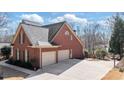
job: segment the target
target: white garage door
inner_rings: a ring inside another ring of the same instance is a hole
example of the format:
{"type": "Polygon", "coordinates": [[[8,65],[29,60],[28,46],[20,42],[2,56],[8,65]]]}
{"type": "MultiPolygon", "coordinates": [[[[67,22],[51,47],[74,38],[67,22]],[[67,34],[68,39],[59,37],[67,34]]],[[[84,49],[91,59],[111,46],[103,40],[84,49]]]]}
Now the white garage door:
{"type": "Polygon", "coordinates": [[[65,59],[69,59],[69,50],[59,50],[58,53],[58,61],[65,60],[65,59]]]}
{"type": "Polygon", "coordinates": [[[42,52],[42,66],[46,66],[47,65],[56,63],[56,52],[52,51],[53,52],[42,52]]]}

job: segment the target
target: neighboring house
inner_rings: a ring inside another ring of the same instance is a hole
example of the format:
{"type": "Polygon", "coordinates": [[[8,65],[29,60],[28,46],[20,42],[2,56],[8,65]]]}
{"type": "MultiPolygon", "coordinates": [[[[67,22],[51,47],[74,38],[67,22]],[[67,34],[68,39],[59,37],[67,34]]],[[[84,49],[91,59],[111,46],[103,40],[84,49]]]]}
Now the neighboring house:
{"type": "Polygon", "coordinates": [[[25,62],[29,61],[30,62],[35,61],[35,64],[36,66],[41,68],[43,66],[59,62],[60,61],[65,59],[74,58],[83,59],[83,45],[79,39],[75,34],[70,26],[65,22],[66,21],[53,24],[47,25],[42,26],[33,22],[24,20],[19,24],[15,35],[12,42],[13,59],[16,60],[24,61],[25,62]]]}

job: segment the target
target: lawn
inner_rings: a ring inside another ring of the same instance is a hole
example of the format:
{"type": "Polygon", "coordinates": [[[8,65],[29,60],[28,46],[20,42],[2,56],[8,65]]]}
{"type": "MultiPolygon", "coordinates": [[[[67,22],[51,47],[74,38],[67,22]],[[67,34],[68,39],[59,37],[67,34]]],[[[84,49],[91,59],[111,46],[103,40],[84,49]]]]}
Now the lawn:
{"type": "Polygon", "coordinates": [[[106,74],[102,79],[103,80],[124,80],[124,72],[119,72],[119,69],[114,68],[106,74]]]}

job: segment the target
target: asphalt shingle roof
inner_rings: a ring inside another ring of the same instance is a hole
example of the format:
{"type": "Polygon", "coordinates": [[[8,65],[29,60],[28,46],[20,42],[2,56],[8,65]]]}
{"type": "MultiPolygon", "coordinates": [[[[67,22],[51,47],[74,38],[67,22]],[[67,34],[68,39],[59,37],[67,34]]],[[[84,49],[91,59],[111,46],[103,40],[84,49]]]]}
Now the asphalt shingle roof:
{"type": "Polygon", "coordinates": [[[21,24],[25,32],[33,45],[37,45],[38,43],[38,41],[44,42],[48,42],[48,32],[49,30],[48,29],[37,26],[36,26],[25,24],[21,23],[23,24],[21,24]]]}
{"type": "Polygon", "coordinates": [[[28,37],[33,45],[37,45],[38,43],[38,41],[44,42],[48,42],[52,40],[52,39],[56,34],[65,22],[65,21],[57,23],[46,25],[41,26],[40,24],[37,24],[33,22],[29,21],[22,21],[22,23],[21,24],[24,29],[24,30],[28,36],[28,37]]]}
{"type": "Polygon", "coordinates": [[[51,41],[56,34],[65,22],[65,21],[61,22],[48,25],[41,26],[47,28],[49,29],[49,41],[51,41]]]}

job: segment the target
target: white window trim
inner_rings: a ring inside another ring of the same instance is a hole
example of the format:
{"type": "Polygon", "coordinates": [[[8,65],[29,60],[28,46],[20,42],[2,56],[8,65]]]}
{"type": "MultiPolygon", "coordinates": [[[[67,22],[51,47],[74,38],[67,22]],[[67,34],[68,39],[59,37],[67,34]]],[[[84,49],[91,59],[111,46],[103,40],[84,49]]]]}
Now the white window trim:
{"type": "Polygon", "coordinates": [[[21,33],[20,37],[21,41],[21,44],[23,44],[23,33],[21,31],[20,35],[21,33]]]}
{"type": "Polygon", "coordinates": [[[17,60],[19,60],[20,52],[19,54],[19,49],[17,47],[17,60]]]}
{"type": "Polygon", "coordinates": [[[28,52],[26,48],[25,50],[25,62],[29,61],[28,60],[28,57],[27,52],[28,52]]]}
{"type": "Polygon", "coordinates": [[[71,40],[73,40],[73,36],[71,34],[71,40]]]}
{"type": "Polygon", "coordinates": [[[70,58],[72,58],[72,49],[70,49],[71,54],[70,52],[70,58]]]}
{"type": "Polygon", "coordinates": [[[67,31],[65,31],[65,35],[68,36],[69,36],[69,32],[67,31]]]}
{"type": "Polygon", "coordinates": [[[13,56],[13,46],[11,46],[11,56],[13,56]]]}

